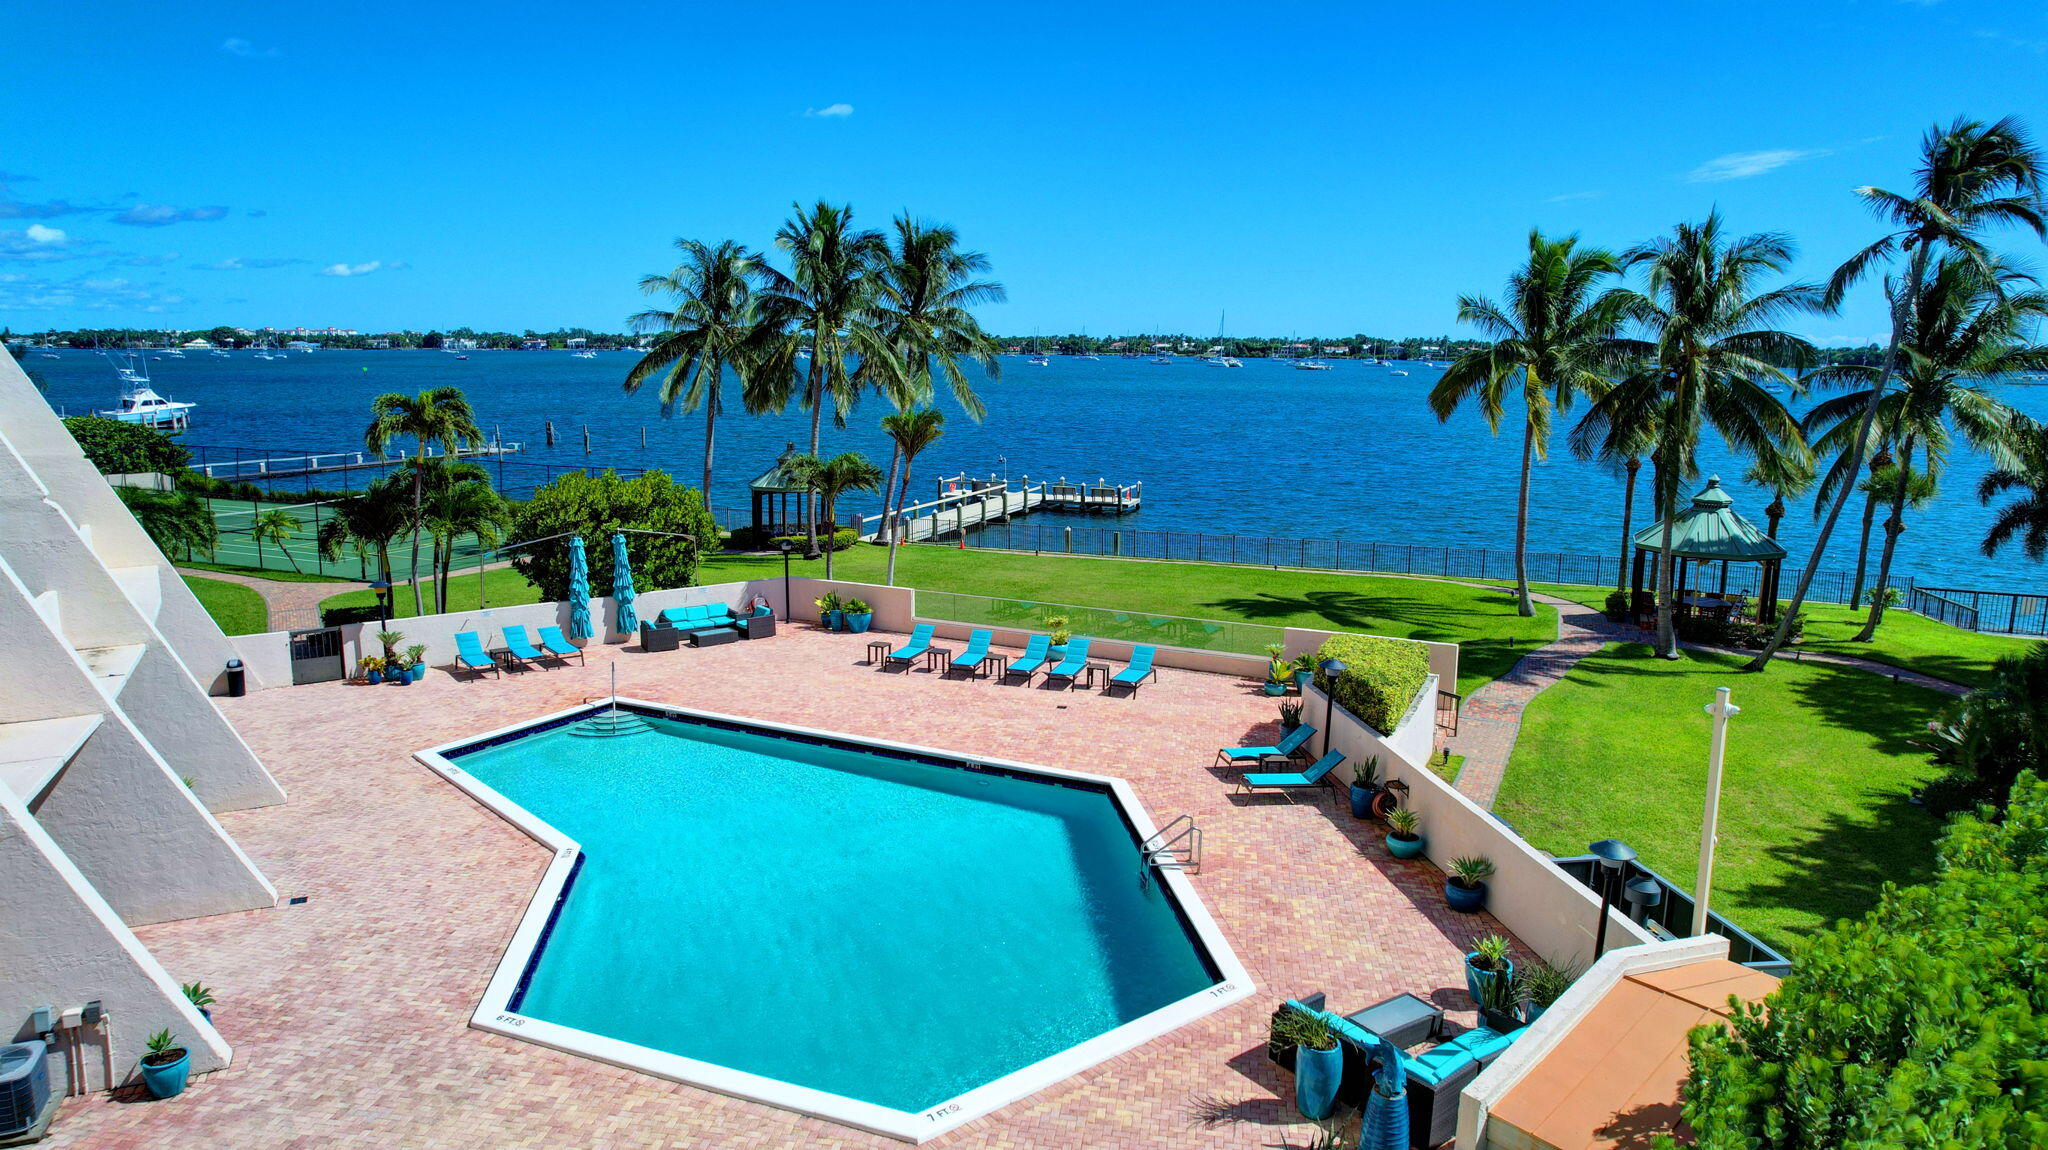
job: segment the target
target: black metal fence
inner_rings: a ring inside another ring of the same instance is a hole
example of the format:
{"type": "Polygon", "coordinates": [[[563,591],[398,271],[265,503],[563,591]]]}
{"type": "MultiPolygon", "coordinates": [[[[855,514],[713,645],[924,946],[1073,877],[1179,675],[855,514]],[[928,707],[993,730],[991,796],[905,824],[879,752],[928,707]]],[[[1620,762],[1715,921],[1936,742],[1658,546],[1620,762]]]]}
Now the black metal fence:
{"type": "Polygon", "coordinates": [[[1999,591],[1986,591],[1915,586],[1906,600],[1909,609],[1916,613],[1963,629],[2029,635],[2048,635],[2048,596],[1999,591]]]}
{"type": "MultiPolygon", "coordinates": [[[[1515,575],[1513,550],[1504,548],[1468,548],[1398,543],[1085,526],[1061,526],[1011,521],[970,530],[968,542],[972,547],[1039,553],[1058,553],[1311,569],[1418,575],[1474,580],[1512,580],[1515,575]]],[[[1531,581],[1594,586],[1614,586],[1619,569],[1619,556],[1531,551],[1526,557],[1531,581]]],[[[1808,596],[1814,601],[1846,603],[1854,581],[1850,572],[1825,570],[1817,572],[1808,596]]],[[[1724,589],[1731,593],[1757,595],[1760,569],[1753,565],[1729,565],[1724,589]]],[[[1696,588],[1722,590],[1720,569],[1706,566],[1691,576],[1696,588]]],[[[1910,591],[1913,581],[1902,577],[1894,584],[1910,591]]]]}

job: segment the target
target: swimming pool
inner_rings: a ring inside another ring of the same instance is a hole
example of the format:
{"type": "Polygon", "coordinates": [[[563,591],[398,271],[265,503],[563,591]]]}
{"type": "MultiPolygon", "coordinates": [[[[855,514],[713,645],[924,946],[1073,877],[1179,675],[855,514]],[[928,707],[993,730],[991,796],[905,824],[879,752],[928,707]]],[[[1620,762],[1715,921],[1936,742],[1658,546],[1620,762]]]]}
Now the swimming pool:
{"type": "Polygon", "coordinates": [[[419,758],[556,852],[547,874],[473,1020],[477,1026],[910,1140],[926,1139],[1253,992],[1249,980],[1182,875],[1146,865],[1139,845],[1155,828],[1122,781],[620,700],[638,734],[589,738],[591,706],[420,753],[419,758]]]}

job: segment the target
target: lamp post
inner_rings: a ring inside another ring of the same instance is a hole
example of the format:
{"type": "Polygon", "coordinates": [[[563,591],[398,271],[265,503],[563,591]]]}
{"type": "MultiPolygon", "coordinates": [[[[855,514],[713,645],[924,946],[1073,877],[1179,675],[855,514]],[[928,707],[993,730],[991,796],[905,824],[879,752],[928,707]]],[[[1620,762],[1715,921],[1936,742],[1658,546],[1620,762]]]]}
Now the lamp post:
{"type": "Polygon", "coordinates": [[[1730,688],[1717,688],[1715,702],[1703,708],[1714,718],[1711,740],[1696,894],[1691,933],[1695,936],[1705,935],[1717,839],[1718,808],[1722,787],[1722,775],[1728,720],[1741,712],[1730,700],[1730,688]]]}
{"type": "Polygon", "coordinates": [[[784,612],[784,622],[793,622],[793,617],[791,611],[790,568],[792,541],[786,538],[778,541],[778,546],[782,556],[784,569],[783,578],[783,585],[785,605],[784,612]]]}
{"type": "Polygon", "coordinates": [[[1629,866],[1637,856],[1637,852],[1619,840],[1607,839],[1589,845],[1589,851],[1599,859],[1598,866],[1600,905],[1593,958],[1596,963],[1604,951],[1604,942],[1609,916],[1617,891],[1621,886],[1629,866]]]}
{"type": "Polygon", "coordinates": [[[1335,657],[1323,660],[1318,666],[1318,670],[1328,685],[1325,689],[1326,701],[1324,752],[1326,755],[1331,749],[1334,701],[1334,687],[1339,677],[1348,670],[1348,665],[1335,657]]]}
{"type": "Polygon", "coordinates": [[[389,630],[389,614],[388,605],[392,585],[388,569],[379,580],[373,581],[370,585],[379,607],[380,630],[389,630]]]}

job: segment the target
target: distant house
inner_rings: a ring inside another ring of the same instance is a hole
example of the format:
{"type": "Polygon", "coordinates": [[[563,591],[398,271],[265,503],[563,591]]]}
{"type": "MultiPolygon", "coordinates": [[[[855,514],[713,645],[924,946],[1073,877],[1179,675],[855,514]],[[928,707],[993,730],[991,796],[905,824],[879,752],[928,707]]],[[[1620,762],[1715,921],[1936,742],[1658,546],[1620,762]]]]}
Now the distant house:
{"type": "Polygon", "coordinates": [[[583,337],[570,337],[565,342],[566,348],[570,350],[577,350],[582,349],[586,346],[587,340],[583,337]]]}
{"type": "Polygon", "coordinates": [[[1351,349],[1348,345],[1335,345],[1333,346],[1327,346],[1322,349],[1325,354],[1330,355],[1345,355],[1350,353],[1351,349]]]}
{"type": "Polygon", "coordinates": [[[520,350],[546,350],[549,342],[544,338],[527,338],[520,341],[520,350]]]}
{"type": "Polygon", "coordinates": [[[371,349],[390,349],[392,345],[390,339],[385,337],[370,338],[366,343],[366,346],[371,349]]]}
{"type": "Polygon", "coordinates": [[[211,349],[214,345],[209,341],[203,338],[194,338],[181,345],[184,349],[203,350],[211,349]]]}

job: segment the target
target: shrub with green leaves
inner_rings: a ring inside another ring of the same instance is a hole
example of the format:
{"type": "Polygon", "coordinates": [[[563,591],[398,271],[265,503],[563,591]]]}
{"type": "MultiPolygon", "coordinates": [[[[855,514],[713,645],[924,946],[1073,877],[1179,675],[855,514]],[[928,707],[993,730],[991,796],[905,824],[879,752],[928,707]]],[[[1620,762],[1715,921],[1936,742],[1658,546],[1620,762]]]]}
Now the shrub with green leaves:
{"type": "Polygon", "coordinates": [[[126,423],[98,416],[79,416],[64,419],[65,426],[91,463],[103,474],[159,473],[176,475],[186,469],[192,454],[163,433],[142,425],[126,423]]]}
{"type": "Polygon", "coordinates": [[[1325,641],[1315,657],[1318,664],[1334,657],[1348,666],[1333,689],[1326,676],[1318,671],[1315,680],[1318,687],[1331,694],[1337,703],[1382,734],[1389,733],[1404,715],[1430,673],[1427,647],[1415,642],[1360,635],[1335,635],[1325,641]]]}
{"type": "MultiPolygon", "coordinates": [[[[518,542],[580,532],[585,542],[591,595],[609,595],[613,582],[610,536],[620,530],[674,533],[670,535],[626,534],[627,549],[637,591],[694,586],[700,555],[719,546],[720,533],[697,488],[677,485],[667,473],[655,470],[627,480],[610,471],[595,475],[572,471],[535,490],[532,498],[518,508],[508,538],[518,542]]],[[[544,600],[565,600],[569,586],[569,552],[564,539],[523,551],[512,566],[539,589],[544,600]]]]}
{"type": "Polygon", "coordinates": [[[2048,781],[2021,776],[2003,820],[1959,816],[1942,839],[1938,876],[1927,885],[1886,889],[1877,907],[1859,921],[1844,921],[1801,950],[1791,974],[1762,1003],[1739,1007],[1729,1025],[1700,1027],[1691,1036],[1691,1071],[1683,1107],[1701,1150],[1772,1147],[1886,1148],[1904,1146],[2011,1149],[2048,1146],[2048,913],[2048,781]]]}

